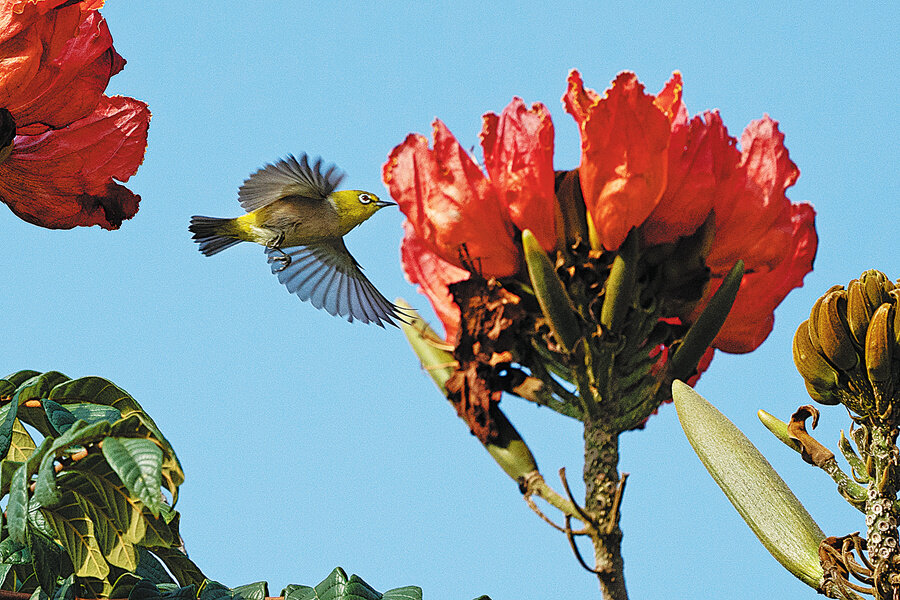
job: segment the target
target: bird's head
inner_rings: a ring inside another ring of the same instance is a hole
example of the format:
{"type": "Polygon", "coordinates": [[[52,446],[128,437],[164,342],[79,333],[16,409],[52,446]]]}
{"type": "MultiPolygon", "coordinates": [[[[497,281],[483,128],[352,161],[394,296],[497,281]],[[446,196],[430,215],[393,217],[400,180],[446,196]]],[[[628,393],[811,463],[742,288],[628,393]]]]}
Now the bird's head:
{"type": "Polygon", "coordinates": [[[383,207],[397,205],[393,202],[380,200],[376,194],[360,190],[344,190],[331,193],[330,198],[339,216],[341,227],[346,232],[365,221],[383,207]]]}

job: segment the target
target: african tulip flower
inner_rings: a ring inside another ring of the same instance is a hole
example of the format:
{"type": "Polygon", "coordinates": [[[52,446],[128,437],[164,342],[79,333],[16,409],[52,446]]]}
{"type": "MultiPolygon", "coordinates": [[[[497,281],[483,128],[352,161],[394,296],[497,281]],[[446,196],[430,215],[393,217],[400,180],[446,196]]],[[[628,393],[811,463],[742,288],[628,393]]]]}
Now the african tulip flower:
{"type": "Polygon", "coordinates": [[[115,52],[106,22],[95,9],[103,2],[69,3],[57,0],[0,3],[0,22],[5,26],[0,37],[0,112],[3,116],[0,143],[5,142],[0,154],[0,198],[13,212],[25,220],[44,227],[63,228],[96,224],[111,230],[136,213],[140,198],[118,183],[132,176],[142,161],[150,115],[145,104],[131,98],[103,96],[109,78],[123,68],[125,61],[115,52]]]}
{"type": "MultiPolygon", "coordinates": [[[[630,231],[635,229],[641,253],[655,247],[668,247],[710,228],[701,259],[708,271],[707,283],[679,300],[681,308],[666,316],[688,325],[698,317],[737,258],[744,260],[745,273],[731,313],[712,346],[730,352],[747,352],[757,347],[771,331],[774,309],[811,268],[817,245],[812,206],[790,203],[784,191],[796,181],[799,171],[790,159],[776,123],[767,117],[749,124],[739,143],[729,133],[715,110],[691,118],[683,102],[681,75],[676,72],[658,95],[648,94],[633,73],[620,73],[604,96],[584,87],[578,71],[571,72],[563,104],[580,128],[582,157],[577,173],[594,244],[600,252],[617,252],[630,231]]],[[[383,172],[389,190],[407,216],[403,261],[407,275],[430,299],[452,341],[459,325],[458,307],[454,307],[448,287],[474,270],[483,276],[523,278],[518,231],[530,228],[547,252],[557,251],[557,214],[552,165],[553,127],[545,106],[536,103],[529,111],[518,97],[500,115],[486,114],[481,136],[486,174],[439,121],[435,122],[433,150],[422,136],[412,135],[392,152],[383,172]]]]}
{"type": "MultiPolygon", "coordinates": [[[[618,475],[618,434],[641,427],[670,396],[675,380],[694,382],[708,366],[716,349],[746,353],[756,348],[772,330],[774,309],[811,269],[817,245],[812,206],[791,203],[784,193],[799,177],[775,122],[767,117],[749,124],[739,142],[729,135],[717,111],[690,117],[682,99],[682,77],[676,72],[658,95],[648,94],[633,73],[621,73],[603,96],[584,87],[579,73],[572,71],[562,103],[580,128],[581,162],[572,171],[552,172],[553,126],[542,104],[529,110],[516,98],[500,116],[486,115],[482,137],[485,172],[437,120],[432,151],[424,137],[412,135],[392,152],[383,172],[385,183],[407,217],[401,254],[406,275],[429,298],[454,349],[449,355],[421,325],[404,327],[414,349],[460,417],[527,497],[539,493],[545,484],[529,451],[521,469],[509,464],[512,448],[528,448],[498,406],[506,392],[584,422],[586,507],[620,534],[616,512],[625,478],[618,475]]],[[[593,537],[598,574],[620,570],[619,535],[593,537]]],[[[600,577],[605,596],[625,597],[624,588],[605,593],[623,580],[618,572],[609,582],[600,577]]]]}
{"type": "Polygon", "coordinates": [[[752,351],[769,335],[773,321],[772,311],[811,269],[817,246],[812,207],[807,204],[791,204],[784,193],[799,177],[799,170],[789,157],[776,123],[767,117],[750,124],[742,135],[740,151],[716,112],[709,112],[689,120],[681,98],[682,80],[677,72],[658,96],[647,95],[632,73],[620,74],[604,97],[584,88],[578,71],[571,72],[564,104],[579,126],[582,139],[581,181],[588,212],[603,248],[617,250],[630,228],[637,228],[645,246],[670,243],[697,230],[710,216],[714,222],[714,234],[706,262],[711,271],[711,281],[702,300],[685,316],[689,321],[701,310],[733,262],[743,258],[747,274],[730,315],[713,346],[731,353],[752,351]]]}
{"type": "Polygon", "coordinates": [[[553,153],[553,128],[548,109],[539,103],[528,109],[520,98],[515,98],[500,115],[489,113],[484,116],[481,138],[487,173],[465,151],[440,120],[434,122],[434,147],[429,149],[427,139],[414,133],[392,151],[384,168],[384,181],[407,218],[403,250],[404,269],[411,282],[420,284],[444,324],[448,339],[453,339],[459,323],[459,307],[451,307],[447,285],[468,278],[467,268],[476,268],[483,276],[510,277],[521,270],[521,251],[515,239],[516,231],[530,227],[546,251],[556,247],[553,153]]]}

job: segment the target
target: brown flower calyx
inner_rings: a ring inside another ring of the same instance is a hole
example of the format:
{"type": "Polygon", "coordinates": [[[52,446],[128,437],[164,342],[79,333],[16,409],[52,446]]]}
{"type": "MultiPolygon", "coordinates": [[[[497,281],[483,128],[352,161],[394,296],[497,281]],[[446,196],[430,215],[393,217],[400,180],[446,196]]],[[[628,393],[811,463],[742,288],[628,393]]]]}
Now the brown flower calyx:
{"type": "Polygon", "coordinates": [[[805,405],[800,407],[791,417],[788,427],[788,432],[791,438],[797,441],[801,446],[801,457],[806,462],[821,468],[827,462],[834,460],[834,454],[827,448],[811,436],[806,429],[806,419],[812,418],[811,428],[815,429],[818,423],[819,411],[810,405],[805,405]]]}
{"type": "Polygon", "coordinates": [[[521,383],[522,373],[510,366],[514,357],[519,354],[517,346],[525,336],[524,332],[533,328],[533,320],[522,306],[520,297],[505,289],[496,279],[487,280],[474,273],[470,279],[451,285],[450,289],[463,314],[459,341],[454,351],[459,367],[446,383],[448,398],[453,404],[458,414],[469,426],[471,432],[483,443],[495,441],[499,433],[494,414],[494,408],[501,398],[502,393],[521,383]]]}

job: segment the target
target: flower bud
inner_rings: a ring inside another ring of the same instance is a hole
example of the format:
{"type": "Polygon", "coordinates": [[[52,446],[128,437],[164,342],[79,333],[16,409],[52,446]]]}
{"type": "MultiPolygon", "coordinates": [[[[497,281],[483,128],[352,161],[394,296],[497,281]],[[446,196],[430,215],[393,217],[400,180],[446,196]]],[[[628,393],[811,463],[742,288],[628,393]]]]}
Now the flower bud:
{"type": "Polygon", "coordinates": [[[844,290],[843,286],[835,285],[828,289],[825,294],[816,300],[810,312],[808,335],[813,346],[819,353],[823,351],[818,339],[818,334],[816,326],[818,322],[818,317],[821,306],[825,298],[834,291],[844,290]]]}
{"type": "Polygon", "coordinates": [[[847,289],[848,293],[848,306],[847,315],[848,325],[855,340],[860,348],[864,347],[866,332],[871,315],[871,310],[868,304],[864,284],[855,279],[850,282],[847,289]]]}
{"type": "Polygon", "coordinates": [[[865,340],[865,357],[866,371],[870,382],[875,392],[883,397],[890,396],[892,385],[892,362],[893,348],[895,341],[893,326],[896,311],[894,305],[889,303],[883,303],[874,313],[870,321],[865,340]]]}
{"type": "Polygon", "coordinates": [[[872,269],[863,273],[858,280],[852,280],[848,286],[848,298],[847,319],[849,327],[860,350],[864,347],[867,327],[874,312],[882,303],[890,301],[889,292],[896,287],[882,272],[872,269]]]}
{"type": "Polygon", "coordinates": [[[804,321],[798,328],[793,341],[793,359],[798,370],[803,377],[813,399],[824,404],[838,404],[837,399],[833,393],[837,388],[839,383],[839,374],[834,368],[813,346],[809,336],[808,321],[804,321]]]}
{"type": "Polygon", "coordinates": [[[859,362],[859,357],[850,332],[846,317],[847,309],[847,292],[842,289],[830,292],[824,296],[815,316],[815,321],[810,321],[811,325],[816,331],[816,335],[823,354],[828,360],[832,364],[840,370],[849,371],[855,368],[859,362]]]}
{"type": "Polygon", "coordinates": [[[533,289],[542,311],[560,346],[567,352],[571,352],[581,335],[580,328],[571,299],[557,276],[552,264],[532,233],[527,229],[522,232],[522,243],[528,272],[533,289]]]}
{"type": "Polygon", "coordinates": [[[882,272],[871,269],[862,274],[860,280],[865,285],[866,294],[870,307],[876,308],[888,300],[887,294],[896,287],[882,272]]]}

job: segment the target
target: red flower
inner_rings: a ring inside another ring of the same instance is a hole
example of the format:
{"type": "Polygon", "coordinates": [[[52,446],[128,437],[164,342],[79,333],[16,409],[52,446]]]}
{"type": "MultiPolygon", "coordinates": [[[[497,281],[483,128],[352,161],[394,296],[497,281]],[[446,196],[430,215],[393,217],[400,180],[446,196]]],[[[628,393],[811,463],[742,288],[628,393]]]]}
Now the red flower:
{"type": "Polygon", "coordinates": [[[60,0],[5,1],[0,6],[0,109],[6,126],[0,134],[0,142],[6,142],[15,133],[12,143],[0,151],[0,199],[24,220],[46,227],[61,228],[96,224],[112,230],[136,213],[140,198],[116,181],[127,181],[143,160],[150,114],[145,104],[130,98],[103,96],[109,78],[123,68],[124,60],[116,53],[105,21],[94,8],[103,4],[97,0],[73,4],[60,0]]]}
{"type": "Polygon", "coordinates": [[[521,251],[515,239],[516,230],[531,228],[545,249],[551,250],[556,246],[553,153],[553,127],[546,107],[536,103],[529,111],[520,98],[514,98],[501,115],[485,114],[481,136],[487,175],[465,151],[440,120],[434,122],[434,148],[429,150],[427,138],[412,134],[392,151],[383,170],[384,181],[407,218],[402,254],[404,269],[411,282],[420,284],[444,323],[448,340],[454,338],[459,324],[459,311],[450,298],[446,285],[468,278],[467,266],[486,276],[506,277],[516,274],[521,269],[521,251]]]}
{"type": "Polygon", "coordinates": [[[443,324],[445,331],[445,339],[452,341],[457,339],[461,315],[459,306],[455,303],[448,289],[449,284],[468,279],[470,273],[444,260],[432,251],[427,243],[416,234],[410,222],[406,221],[403,225],[405,235],[401,245],[401,258],[407,278],[411,283],[419,285],[419,291],[429,298],[436,314],[443,324]]]}
{"type": "Polygon", "coordinates": [[[715,111],[689,120],[681,99],[681,77],[677,72],[658,96],[647,95],[632,73],[620,74],[604,97],[584,88],[579,73],[572,71],[564,104],[581,128],[583,157],[579,169],[586,206],[600,242],[608,249],[617,249],[631,228],[637,227],[644,246],[672,242],[697,230],[711,216],[716,229],[706,261],[713,275],[700,303],[685,318],[689,321],[699,313],[736,260],[744,259],[746,274],[730,316],[713,345],[728,352],[749,352],[758,346],[772,329],[774,309],[792,288],[802,285],[802,278],[811,270],[817,244],[812,207],[807,204],[791,204],[784,191],[795,182],[800,172],[789,157],[776,123],[767,117],[750,124],[742,136],[740,152],[715,111]]]}

